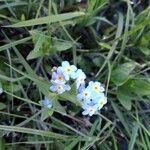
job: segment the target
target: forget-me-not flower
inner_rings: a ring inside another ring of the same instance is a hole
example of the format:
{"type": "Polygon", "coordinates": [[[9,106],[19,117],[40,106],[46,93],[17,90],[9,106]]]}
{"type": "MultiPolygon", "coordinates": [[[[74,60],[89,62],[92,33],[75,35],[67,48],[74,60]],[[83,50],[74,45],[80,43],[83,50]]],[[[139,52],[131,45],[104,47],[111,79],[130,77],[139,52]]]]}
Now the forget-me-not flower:
{"type": "Polygon", "coordinates": [[[86,103],[81,107],[85,110],[81,113],[84,115],[86,115],[93,116],[91,115],[95,114],[96,110],[97,111],[96,107],[92,106],[94,105],[90,105],[86,103]]]}
{"type": "Polygon", "coordinates": [[[88,87],[89,88],[95,93],[96,91],[96,93],[103,92],[104,92],[104,87],[100,84],[102,83],[95,81],[97,82],[90,81],[88,87]]]}
{"type": "Polygon", "coordinates": [[[99,110],[107,103],[107,99],[106,96],[101,97],[97,98],[96,102],[94,106],[99,110]]]}
{"type": "Polygon", "coordinates": [[[85,81],[86,77],[85,73],[80,69],[77,70],[77,71],[72,74],[72,77],[77,80],[75,81],[76,83],[76,87],[78,90],[81,84],[81,86],[85,85],[85,81]]]}
{"type": "Polygon", "coordinates": [[[52,106],[52,104],[46,96],[45,96],[43,101],[42,102],[44,106],[44,107],[51,108],[52,106]]]}
{"type": "MultiPolygon", "coordinates": [[[[61,94],[65,92],[65,91],[69,91],[71,88],[68,84],[69,79],[73,79],[74,80],[76,84],[77,94],[77,100],[80,100],[82,104],[82,108],[84,109],[82,113],[83,115],[87,115],[91,116],[101,109],[107,102],[107,98],[104,94],[104,89],[103,85],[99,82],[95,81],[96,82],[90,81],[88,85],[88,86],[85,87],[85,82],[86,76],[84,72],[80,69],[77,69],[77,67],[73,65],[70,65],[68,61],[63,61],[61,66],[57,67],[54,67],[52,70],[52,77],[51,81],[52,85],[51,84],[50,90],[58,94],[61,94]]],[[[48,106],[50,109],[51,105],[51,104],[47,98],[45,98],[43,102],[44,106],[48,106]]]]}
{"type": "Polygon", "coordinates": [[[52,76],[51,83],[56,84],[65,84],[66,82],[65,77],[62,71],[63,70],[57,69],[57,71],[52,73],[52,76]]]}
{"type": "Polygon", "coordinates": [[[74,75],[74,73],[77,69],[77,67],[73,65],[70,65],[68,61],[63,61],[62,64],[62,66],[58,67],[59,70],[60,68],[63,72],[66,80],[68,81],[70,78],[74,79],[73,73],[74,75]]]}
{"type": "Polygon", "coordinates": [[[81,90],[81,92],[77,94],[77,99],[80,100],[90,100],[91,98],[91,93],[90,89],[85,88],[84,90],[81,90]]]}
{"type": "Polygon", "coordinates": [[[68,85],[64,84],[53,84],[50,88],[50,90],[57,93],[57,94],[61,94],[66,91],[68,91],[72,88],[68,85]]]}

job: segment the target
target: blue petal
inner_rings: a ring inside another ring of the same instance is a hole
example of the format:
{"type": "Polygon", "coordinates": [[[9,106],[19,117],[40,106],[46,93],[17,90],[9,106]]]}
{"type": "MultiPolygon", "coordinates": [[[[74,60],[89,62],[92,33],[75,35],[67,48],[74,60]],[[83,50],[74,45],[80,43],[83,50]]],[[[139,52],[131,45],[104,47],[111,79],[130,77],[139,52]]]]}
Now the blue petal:
{"type": "Polygon", "coordinates": [[[77,69],[78,68],[74,65],[71,65],[71,68],[74,73],[77,69]]]}
{"type": "Polygon", "coordinates": [[[89,111],[85,110],[81,113],[84,115],[88,115],[88,112],[89,111]]]}
{"type": "Polygon", "coordinates": [[[65,80],[68,81],[70,78],[68,74],[64,73],[65,80]]]}
{"type": "Polygon", "coordinates": [[[71,77],[72,79],[76,79],[78,76],[76,72],[72,72],[74,73],[71,73],[71,77]]]}
{"type": "Polygon", "coordinates": [[[53,72],[52,75],[52,80],[54,80],[58,77],[57,76],[56,72],[53,72]]]}
{"type": "Polygon", "coordinates": [[[77,94],[77,98],[78,100],[82,100],[83,97],[82,94],[77,94]]]}
{"type": "Polygon", "coordinates": [[[46,96],[43,101],[43,105],[48,108],[51,108],[52,106],[52,105],[46,96]]]}
{"type": "Polygon", "coordinates": [[[52,85],[50,88],[50,90],[54,92],[58,90],[57,89],[56,85],[52,85]]]}
{"type": "Polygon", "coordinates": [[[68,91],[72,88],[68,85],[65,85],[64,88],[67,92],[68,91]]]}
{"type": "Polygon", "coordinates": [[[90,81],[88,86],[90,87],[95,83],[93,81],[90,81]]]}
{"type": "Polygon", "coordinates": [[[62,67],[66,67],[70,66],[69,62],[67,61],[63,61],[62,63],[62,67]]]}

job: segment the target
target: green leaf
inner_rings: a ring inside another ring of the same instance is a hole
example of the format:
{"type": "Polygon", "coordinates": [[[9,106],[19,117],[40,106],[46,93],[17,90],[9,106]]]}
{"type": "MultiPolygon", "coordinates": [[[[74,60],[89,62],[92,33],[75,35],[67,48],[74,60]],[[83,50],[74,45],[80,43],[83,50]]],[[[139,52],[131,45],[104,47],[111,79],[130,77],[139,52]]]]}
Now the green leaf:
{"type": "Polygon", "coordinates": [[[138,134],[138,131],[139,125],[137,124],[136,123],[132,130],[132,133],[128,147],[128,150],[133,150],[134,149],[134,145],[136,141],[136,138],[138,134]]]}
{"type": "Polygon", "coordinates": [[[117,116],[121,122],[128,134],[129,136],[130,134],[130,129],[128,123],[127,123],[125,118],[123,114],[120,110],[117,104],[116,104],[112,101],[111,100],[111,104],[117,116]]]}
{"type": "Polygon", "coordinates": [[[36,105],[37,106],[41,106],[41,105],[35,102],[28,99],[23,98],[15,95],[7,91],[4,91],[5,93],[16,98],[16,101],[18,99],[27,103],[36,105]]]}
{"type": "Polygon", "coordinates": [[[58,97],[61,99],[64,99],[69,101],[73,103],[78,106],[81,106],[80,102],[77,100],[76,95],[73,95],[68,92],[66,92],[62,94],[58,97]]]}
{"type": "Polygon", "coordinates": [[[5,143],[4,139],[1,137],[0,138],[0,150],[6,150],[5,143]]]}
{"type": "Polygon", "coordinates": [[[146,20],[144,19],[149,16],[150,12],[150,6],[148,7],[137,16],[135,20],[135,24],[137,24],[137,25],[142,22],[146,20]]]}
{"type": "MultiPolygon", "coordinates": [[[[146,18],[144,21],[138,24],[133,26],[133,28],[130,28],[132,29],[128,32],[128,36],[131,35],[141,29],[150,24],[150,18],[146,18]]],[[[120,40],[122,37],[121,35],[120,40]]]]}
{"type": "Polygon", "coordinates": [[[6,105],[4,103],[0,102],[0,110],[2,110],[6,108],[6,105]]]}
{"type": "Polygon", "coordinates": [[[30,32],[32,36],[33,43],[35,43],[35,45],[33,51],[31,51],[27,57],[28,61],[30,59],[34,59],[39,57],[43,57],[43,56],[52,54],[58,51],[61,52],[59,51],[64,51],[71,48],[72,47],[72,43],[68,41],[65,41],[60,39],[52,38],[46,35],[42,32],[36,31],[38,30],[34,30],[30,32]]]}
{"type": "Polygon", "coordinates": [[[140,46],[139,49],[140,47],[141,52],[148,56],[149,54],[150,56],[150,48],[143,46],[145,47],[140,46]]]}
{"type": "Polygon", "coordinates": [[[45,55],[43,51],[31,51],[27,57],[27,60],[34,59],[39,57],[43,57],[45,55]]]}
{"type": "Polygon", "coordinates": [[[150,36],[149,37],[150,33],[150,32],[147,32],[147,33],[143,35],[139,43],[139,46],[138,46],[142,53],[144,53],[146,55],[150,55],[150,50],[149,46],[150,36]]]}
{"type": "Polygon", "coordinates": [[[100,42],[99,44],[102,48],[107,49],[111,49],[111,46],[110,45],[106,43],[100,42]]]}
{"type": "Polygon", "coordinates": [[[94,11],[96,11],[96,10],[101,8],[108,3],[108,0],[98,0],[94,1],[92,0],[88,0],[88,6],[87,10],[90,14],[91,13],[94,11]]]}
{"type": "Polygon", "coordinates": [[[3,5],[1,3],[0,10],[6,8],[18,6],[24,5],[28,5],[28,3],[24,2],[14,2],[10,3],[7,3],[3,5]]]}
{"type": "Polygon", "coordinates": [[[77,98],[76,94],[77,96],[76,83],[74,82],[71,87],[71,90],[67,92],[62,93],[64,94],[59,95],[59,98],[65,100],[67,100],[73,103],[78,106],[81,106],[81,104],[77,99],[77,98]]]}
{"type": "Polygon", "coordinates": [[[68,13],[53,15],[45,17],[38,18],[25,21],[20,22],[15,24],[6,26],[7,27],[24,27],[38,25],[44,24],[48,24],[58,22],[64,21],[69,19],[73,19],[73,18],[85,15],[85,13],[83,12],[75,12],[71,13],[68,13]]]}
{"type": "Polygon", "coordinates": [[[130,97],[128,91],[124,88],[119,87],[117,91],[117,97],[120,102],[123,106],[125,108],[128,110],[131,110],[131,103],[132,97],[130,97]]]}
{"type": "Polygon", "coordinates": [[[133,62],[128,62],[126,63],[125,63],[121,65],[118,66],[112,73],[111,79],[114,83],[115,84],[118,86],[120,86],[124,84],[130,77],[131,72],[133,71],[135,67],[135,63],[133,62]]]}
{"type": "Polygon", "coordinates": [[[57,51],[64,51],[71,48],[72,46],[71,42],[62,41],[64,42],[62,42],[55,40],[53,44],[55,46],[53,46],[56,52],[57,51]]]}
{"type": "Polygon", "coordinates": [[[79,141],[78,139],[73,141],[68,145],[66,146],[64,150],[72,150],[79,141]]]}
{"type": "Polygon", "coordinates": [[[23,39],[11,42],[0,47],[0,51],[2,51],[10,48],[19,44],[24,43],[27,41],[28,41],[32,38],[30,37],[25,37],[27,38],[23,38],[23,39]]]}
{"type": "Polygon", "coordinates": [[[133,80],[129,82],[129,86],[130,90],[136,94],[143,95],[141,96],[145,95],[149,95],[150,93],[150,84],[147,80],[137,79],[138,80],[133,80]]]}
{"type": "Polygon", "coordinates": [[[64,51],[71,48],[72,46],[73,45],[69,42],[64,42],[54,41],[52,45],[51,45],[49,41],[49,45],[48,43],[47,48],[45,43],[46,41],[46,39],[43,43],[44,47],[41,47],[41,48],[37,50],[38,49],[31,51],[27,57],[28,61],[30,59],[34,59],[40,57],[51,54],[52,53],[59,51],[64,51]]]}
{"type": "Polygon", "coordinates": [[[64,139],[68,140],[66,139],[71,138],[69,136],[56,133],[53,132],[40,130],[28,128],[20,127],[12,126],[0,125],[0,130],[4,131],[17,132],[23,133],[28,134],[26,133],[30,134],[42,136],[51,138],[60,139],[64,140],[64,139]]]}
{"type": "Polygon", "coordinates": [[[46,108],[44,108],[41,114],[41,120],[43,121],[53,114],[54,111],[50,109],[46,108]]]}

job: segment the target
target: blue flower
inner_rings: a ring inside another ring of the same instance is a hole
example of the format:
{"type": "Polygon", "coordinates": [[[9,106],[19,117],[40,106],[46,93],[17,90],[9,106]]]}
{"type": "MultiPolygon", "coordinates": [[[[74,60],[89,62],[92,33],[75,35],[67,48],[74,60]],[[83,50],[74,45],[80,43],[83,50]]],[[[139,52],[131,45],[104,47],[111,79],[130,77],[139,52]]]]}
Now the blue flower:
{"type": "Polygon", "coordinates": [[[98,95],[100,96],[95,99],[93,99],[94,106],[99,110],[107,103],[107,97],[103,94],[105,93],[101,93],[101,95],[98,95]]]}
{"type": "Polygon", "coordinates": [[[97,110],[95,106],[85,103],[86,104],[83,104],[82,108],[85,110],[81,113],[84,115],[88,115],[91,116],[96,113],[97,110]]]}
{"type": "MultiPolygon", "coordinates": [[[[107,98],[104,94],[104,88],[100,82],[94,81],[96,82],[90,81],[87,87],[85,87],[85,82],[86,76],[84,72],[80,69],[77,69],[77,67],[73,65],[70,65],[68,61],[63,61],[61,66],[57,67],[53,67],[52,72],[52,77],[51,81],[52,85],[50,88],[50,90],[58,94],[61,94],[65,92],[66,91],[68,91],[72,88],[67,84],[67,80],[68,82],[70,78],[71,79],[75,80],[77,91],[78,92],[77,96],[77,100],[80,100],[82,104],[82,108],[85,110],[81,113],[84,115],[88,115],[91,116],[94,114],[104,106],[107,102],[107,98]]],[[[52,106],[48,99],[47,100],[46,96],[43,102],[43,105],[49,108],[53,107],[52,106]]]]}
{"type": "Polygon", "coordinates": [[[44,106],[44,107],[51,108],[52,106],[52,104],[46,96],[45,96],[43,101],[42,102],[44,106]]]}
{"type": "Polygon", "coordinates": [[[85,85],[85,81],[86,77],[85,73],[80,69],[77,70],[77,71],[72,74],[72,78],[75,79],[76,79],[76,86],[78,90],[81,84],[82,86],[85,85]]]}
{"type": "Polygon", "coordinates": [[[96,81],[97,82],[90,81],[88,87],[89,88],[94,92],[92,93],[95,93],[104,92],[104,88],[101,83],[96,81]]]}
{"type": "Polygon", "coordinates": [[[104,89],[101,85],[100,82],[95,82],[91,81],[91,83],[90,81],[88,85],[85,89],[85,86],[80,86],[78,90],[77,99],[81,101],[82,101],[83,106],[81,107],[85,110],[81,113],[84,115],[88,115],[91,116],[97,112],[99,110],[107,103],[107,99],[104,94],[104,92],[103,94],[104,89]]]}
{"type": "Polygon", "coordinates": [[[100,92],[98,93],[94,94],[96,93],[93,94],[92,92],[92,99],[93,103],[98,103],[96,102],[100,99],[103,99],[105,97],[104,93],[100,92]]]}
{"type": "Polygon", "coordinates": [[[66,82],[65,77],[62,71],[63,70],[57,69],[57,72],[53,72],[52,75],[51,83],[56,84],[65,84],[66,82]]]}
{"type": "Polygon", "coordinates": [[[86,89],[82,89],[77,95],[77,99],[80,100],[90,100],[91,98],[91,93],[90,89],[84,88],[86,89]]]}
{"type": "Polygon", "coordinates": [[[74,73],[77,69],[77,67],[73,65],[70,65],[68,61],[64,61],[63,60],[62,65],[61,67],[58,67],[58,69],[62,70],[64,74],[65,78],[67,81],[71,78],[73,79],[74,78],[73,75],[74,73]]]}
{"type": "Polygon", "coordinates": [[[66,91],[69,91],[71,89],[69,85],[63,84],[53,84],[50,88],[50,90],[57,93],[57,94],[61,94],[66,91]]]}

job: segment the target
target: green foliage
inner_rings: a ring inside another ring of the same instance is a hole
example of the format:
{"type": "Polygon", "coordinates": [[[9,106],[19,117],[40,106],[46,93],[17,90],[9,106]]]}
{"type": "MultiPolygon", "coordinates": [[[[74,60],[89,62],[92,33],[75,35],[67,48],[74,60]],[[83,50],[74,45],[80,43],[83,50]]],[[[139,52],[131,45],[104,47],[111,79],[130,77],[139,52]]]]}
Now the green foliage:
{"type": "Polygon", "coordinates": [[[120,65],[115,69],[114,69],[112,73],[112,77],[111,78],[115,85],[116,84],[118,86],[120,86],[126,82],[130,77],[130,75],[134,69],[135,67],[135,63],[131,62],[127,62],[129,63],[125,63],[120,65]]]}
{"type": "Polygon", "coordinates": [[[150,35],[150,8],[148,1],[133,1],[134,5],[128,0],[111,1],[105,0],[89,0],[80,2],[76,0],[50,0],[46,1],[28,0],[24,1],[18,0],[14,1],[10,0],[0,0],[0,22],[1,26],[0,31],[0,85],[3,89],[3,93],[0,96],[1,99],[0,104],[0,149],[21,149],[72,150],[85,150],[89,149],[96,150],[108,150],[112,149],[117,150],[127,149],[132,150],[149,150],[150,146],[150,121],[149,117],[150,107],[150,35]],[[75,84],[72,84],[72,90],[59,95],[51,92],[50,89],[51,68],[54,66],[59,66],[63,59],[75,64],[87,74],[87,81],[96,80],[102,82],[105,86],[108,103],[98,114],[91,117],[81,115],[81,104],[76,98],[76,92],[75,84]],[[45,95],[54,106],[50,109],[43,107],[42,100],[45,95]]]}
{"type": "Polygon", "coordinates": [[[33,42],[35,45],[33,51],[31,51],[27,57],[27,59],[31,59],[44,56],[47,55],[52,54],[70,49],[72,47],[72,43],[71,42],[63,41],[62,41],[58,39],[50,39],[52,38],[48,36],[43,34],[42,32],[35,31],[31,31],[32,38],[33,42]]]}
{"type": "Polygon", "coordinates": [[[48,24],[57,22],[66,21],[66,20],[81,16],[85,15],[84,14],[83,12],[75,12],[73,13],[63,14],[53,15],[45,17],[38,18],[25,21],[22,21],[12,25],[6,26],[9,27],[24,27],[38,25],[44,24],[48,24]]]}

